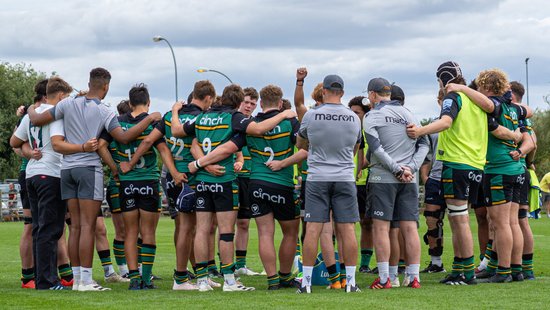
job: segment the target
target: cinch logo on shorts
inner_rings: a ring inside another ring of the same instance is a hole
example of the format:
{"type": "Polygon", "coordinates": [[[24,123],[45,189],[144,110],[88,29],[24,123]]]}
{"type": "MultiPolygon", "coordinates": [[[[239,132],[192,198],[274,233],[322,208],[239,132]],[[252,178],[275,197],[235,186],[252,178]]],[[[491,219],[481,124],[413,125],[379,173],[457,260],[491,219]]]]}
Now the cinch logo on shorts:
{"type": "Polygon", "coordinates": [[[516,180],[516,182],[522,185],[524,184],[525,180],[525,175],[519,175],[516,180]]]}
{"type": "Polygon", "coordinates": [[[260,211],[259,209],[260,209],[258,205],[256,204],[252,204],[251,206],[251,210],[253,215],[259,215],[260,211]]]}
{"type": "Polygon", "coordinates": [[[149,186],[141,187],[135,187],[133,186],[135,185],[131,184],[123,190],[126,195],[134,194],[147,195],[152,195],[154,194],[154,190],[153,188],[149,186]]]}
{"type": "Polygon", "coordinates": [[[196,208],[202,209],[203,207],[204,209],[205,201],[203,197],[199,197],[196,201],[196,208]]]}
{"type": "Polygon", "coordinates": [[[379,216],[380,217],[384,216],[384,212],[382,211],[376,210],[378,211],[374,211],[373,213],[375,216],[379,216]]]}
{"type": "Polygon", "coordinates": [[[217,183],[213,184],[206,184],[203,182],[202,182],[197,185],[196,190],[199,192],[205,192],[222,193],[224,192],[223,187],[222,185],[217,183]]]}
{"type": "Polygon", "coordinates": [[[271,195],[268,193],[264,193],[261,188],[253,192],[253,197],[260,199],[267,200],[276,203],[281,204],[285,204],[286,202],[285,197],[284,197],[280,195],[271,195]]]}
{"type": "Polygon", "coordinates": [[[475,173],[474,171],[470,171],[468,175],[468,178],[471,180],[475,181],[476,183],[480,183],[482,179],[482,175],[479,173],[475,173]]]}

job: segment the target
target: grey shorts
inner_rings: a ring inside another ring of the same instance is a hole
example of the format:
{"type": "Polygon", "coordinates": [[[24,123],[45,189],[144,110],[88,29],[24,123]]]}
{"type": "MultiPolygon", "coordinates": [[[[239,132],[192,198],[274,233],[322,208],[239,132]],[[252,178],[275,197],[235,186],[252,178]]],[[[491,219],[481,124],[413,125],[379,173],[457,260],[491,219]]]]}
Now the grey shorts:
{"type": "Polygon", "coordinates": [[[369,209],[368,211],[370,218],[388,221],[418,221],[419,211],[418,188],[416,183],[370,183],[367,197],[369,209]]]}
{"type": "Polygon", "coordinates": [[[78,199],[86,199],[90,200],[103,201],[104,194],[103,183],[103,171],[101,167],[87,166],[89,167],[80,167],[61,170],[61,189],[62,199],[64,200],[77,198],[78,199]]]}
{"type": "Polygon", "coordinates": [[[355,182],[318,182],[308,181],[305,194],[306,198],[305,208],[304,221],[309,222],[325,223],[330,221],[330,211],[332,210],[334,222],[341,223],[354,223],[360,221],[359,213],[357,205],[357,195],[355,182]]]}

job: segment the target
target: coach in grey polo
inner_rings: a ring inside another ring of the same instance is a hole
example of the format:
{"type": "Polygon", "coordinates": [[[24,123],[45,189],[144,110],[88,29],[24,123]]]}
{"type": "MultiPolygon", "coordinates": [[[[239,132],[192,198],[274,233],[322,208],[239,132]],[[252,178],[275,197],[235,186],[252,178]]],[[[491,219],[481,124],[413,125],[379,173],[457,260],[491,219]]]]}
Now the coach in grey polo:
{"type": "Polygon", "coordinates": [[[384,285],[389,278],[389,271],[388,266],[390,251],[389,229],[391,221],[399,221],[400,225],[407,247],[407,261],[410,268],[410,282],[419,281],[418,273],[420,256],[420,245],[417,232],[418,210],[418,188],[415,175],[422,164],[429,150],[429,144],[427,138],[409,139],[406,133],[406,126],[411,123],[417,123],[412,113],[397,100],[390,100],[391,84],[384,78],[375,78],[370,81],[367,88],[369,100],[374,103],[374,107],[366,115],[363,121],[363,126],[369,147],[371,167],[369,173],[367,200],[370,207],[370,215],[373,220],[373,235],[379,273],[379,284],[384,285]]]}
{"type": "Polygon", "coordinates": [[[304,115],[298,135],[298,147],[308,150],[308,185],[306,189],[306,199],[304,219],[307,223],[304,245],[304,275],[301,289],[307,291],[311,284],[311,271],[317,252],[317,246],[323,223],[330,221],[330,211],[344,242],[344,256],[348,280],[346,290],[354,292],[358,290],[355,284],[355,268],[357,257],[357,245],[355,235],[354,224],[360,220],[357,205],[354,169],[354,152],[358,147],[361,140],[361,126],[359,118],[348,108],[340,103],[344,92],[344,82],[338,75],[328,75],[323,82],[323,104],[311,109],[304,115]]]}

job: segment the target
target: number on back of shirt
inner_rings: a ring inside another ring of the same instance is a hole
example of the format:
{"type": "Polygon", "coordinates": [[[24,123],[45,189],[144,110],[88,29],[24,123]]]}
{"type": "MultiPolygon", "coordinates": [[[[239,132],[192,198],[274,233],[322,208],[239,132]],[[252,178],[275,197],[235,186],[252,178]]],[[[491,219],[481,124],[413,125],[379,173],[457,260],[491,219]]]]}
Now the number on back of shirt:
{"type": "MultiPolygon", "coordinates": [[[[134,148],[132,153],[130,149],[126,149],[125,152],[128,157],[128,161],[131,161],[132,157],[132,154],[135,153],[137,149],[138,148],[134,148]]],[[[136,168],[143,168],[145,165],[145,161],[143,157],[144,156],[140,157],[138,164],[136,164],[136,168]]]]}

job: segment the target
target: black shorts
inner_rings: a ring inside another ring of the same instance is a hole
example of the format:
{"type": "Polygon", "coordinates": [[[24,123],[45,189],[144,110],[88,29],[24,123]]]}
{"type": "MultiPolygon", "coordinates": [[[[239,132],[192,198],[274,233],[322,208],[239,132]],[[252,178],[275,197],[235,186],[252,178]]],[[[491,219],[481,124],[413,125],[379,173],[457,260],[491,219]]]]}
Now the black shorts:
{"type": "Polygon", "coordinates": [[[443,208],[443,210],[446,209],[446,203],[443,194],[442,184],[440,181],[430,178],[428,178],[426,182],[425,187],[424,194],[425,192],[425,198],[424,203],[427,204],[439,206],[443,208]]]}
{"type": "Polygon", "coordinates": [[[238,211],[238,185],[232,181],[221,183],[217,183],[201,182],[203,181],[196,183],[195,193],[196,191],[196,212],[217,212],[238,211]]]}
{"type": "Polygon", "coordinates": [[[529,201],[530,187],[531,180],[529,171],[525,168],[525,173],[523,174],[525,178],[523,183],[520,189],[519,198],[519,204],[522,205],[529,205],[529,201]]]}
{"type": "Polygon", "coordinates": [[[486,207],[485,198],[486,197],[485,192],[484,182],[485,182],[486,175],[484,173],[481,184],[477,187],[477,194],[475,198],[473,197],[469,200],[471,200],[471,208],[473,209],[484,208],[486,207]]]}
{"type": "Polygon", "coordinates": [[[26,183],[26,174],[25,170],[19,171],[18,182],[20,186],[20,190],[19,192],[22,204],[22,208],[25,210],[30,210],[30,205],[29,201],[27,188],[26,183]]]}
{"type": "Polygon", "coordinates": [[[294,195],[294,191],[292,187],[287,187],[273,183],[256,180],[251,180],[249,186],[249,194],[251,205],[250,209],[252,218],[254,218],[273,213],[274,218],[279,221],[285,221],[298,219],[300,215],[299,209],[295,202],[294,195]]]}
{"type": "Polygon", "coordinates": [[[238,192],[239,202],[239,208],[237,218],[240,219],[250,219],[252,216],[250,208],[249,186],[250,180],[248,177],[237,177],[236,181],[238,185],[239,193],[238,192]]]}
{"type": "Polygon", "coordinates": [[[366,206],[367,186],[365,185],[356,185],[357,191],[357,198],[359,214],[361,218],[364,218],[366,213],[366,206]]]}
{"type": "Polygon", "coordinates": [[[122,212],[126,212],[136,210],[138,209],[150,212],[160,212],[161,208],[160,195],[160,186],[158,180],[143,180],[137,181],[120,181],[120,201],[122,212]]]}
{"type": "Polygon", "coordinates": [[[111,184],[107,185],[106,200],[109,206],[111,214],[112,213],[118,213],[122,212],[120,205],[120,199],[119,190],[120,184],[118,181],[115,185],[111,184]]]}
{"type": "Polygon", "coordinates": [[[509,202],[519,203],[521,186],[522,187],[525,180],[525,174],[515,175],[485,174],[483,189],[484,193],[484,200],[485,206],[489,207],[502,204],[509,202]]]}
{"type": "Polygon", "coordinates": [[[306,188],[306,182],[307,181],[303,180],[302,181],[300,189],[300,210],[303,211],[305,210],[305,204],[306,198],[305,200],[306,194],[305,196],[306,188]]]}
{"type": "Polygon", "coordinates": [[[474,203],[476,199],[478,189],[483,177],[483,172],[477,169],[463,170],[453,168],[443,163],[442,179],[444,199],[466,200],[472,203],[474,203]]]}

